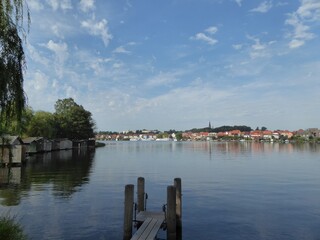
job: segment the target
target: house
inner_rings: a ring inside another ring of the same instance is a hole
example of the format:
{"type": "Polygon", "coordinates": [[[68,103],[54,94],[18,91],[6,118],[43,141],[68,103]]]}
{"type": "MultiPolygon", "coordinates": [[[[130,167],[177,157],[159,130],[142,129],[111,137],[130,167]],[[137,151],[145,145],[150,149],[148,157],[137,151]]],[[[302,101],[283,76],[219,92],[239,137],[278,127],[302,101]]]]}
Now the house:
{"type": "Polygon", "coordinates": [[[42,152],[47,152],[52,151],[54,145],[52,141],[42,137],[29,137],[23,139],[23,142],[26,148],[26,151],[28,154],[32,154],[42,152]]]}
{"type": "Polygon", "coordinates": [[[251,131],[250,134],[251,138],[255,140],[258,140],[262,138],[263,137],[262,132],[263,131],[257,130],[253,131],[251,131]]]}
{"type": "Polygon", "coordinates": [[[8,163],[16,164],[20,164],[25,161],[25,150],[23,144],[23,142],[20,137],[16,136],[2,136],[0,139],[0,163],[3,164],[10,164],[8,163]]]}
{"type": "Polygon", "coordinates": [[[217,135],[218,138],[225,137],[223,136],[228,136],[229,134],[229,132],[218,132],[217,135]]]}
{"type": "Polygon", "coordinates": [[[262,133],[263,139],[267,140],[271,140],[273,135],[273,132],[268,130],[266,130],[262,131],[262,133]]]}
{"type": "Polygon", "coordinates": [[[64,138],[60,138],[62,139],[53,139],[52,142],[52,151],[61,150],[72,149],[72,146],[73,144],[71,140],[64,138]]]}
{"type": "Polygon", "coordinates": [[[72,147],[75,148],[87,148],[88,146],[88,141],[86,140],[73,140],[72,143],[72,147]]]}
{"type": "Polygon", "coordinates": [[[241,135],[241,131],[239,130],[233,130],[229,132],[229,136],[236,136],[240,137],[241,135]]]}
{"type": "Polygon", "coordinates": [[[282,130],[277,132],[281,135],[279,136],[285,137],[289,139],[293,136],[293,133],[287,130],[282,130]]]}

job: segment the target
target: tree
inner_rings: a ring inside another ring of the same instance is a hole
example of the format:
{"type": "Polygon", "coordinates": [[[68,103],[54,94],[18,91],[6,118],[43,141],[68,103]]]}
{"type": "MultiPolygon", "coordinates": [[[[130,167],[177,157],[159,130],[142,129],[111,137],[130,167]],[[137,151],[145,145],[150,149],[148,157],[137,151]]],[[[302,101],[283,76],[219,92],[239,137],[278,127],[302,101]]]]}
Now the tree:
{"type": "Polygon", "coordinates": [[[1,121],[1,128],[7,130],[5,131],[7,134],[16,135],[23,135],[28,134],[27,131],[28,128],[33,117],[34,117],[34,113],[32,109],[33,108],[27,107],[23,109],[22,114],[20,121],[20,123],[17,119],[13,119],[8,123],[6,123],[1,121]]]}
{"type": "Polygon", "coordinates": [[[182,132],[178,132],[177,131],[176,136],[177,141],[181,141],[182,139],[182,132]]]}
{"type": "Polygon", "coordinates": [[[54,137],[55,135],[55,119],[53,114],[49,112],[41,111],[37,111],[31,119],[27,129],[27,135],[30,136],[39,136],[49,138],[49,139],[54,137]]]}
{"type": "MultiPolygon", "coordinates": [[[[25,58],[22,44],[22,40],[19,35],[19,32],[25,36],[24,27],[23,29],[24,6],[27,6],[23,0],[0,0],[0,80],[0,117],[1,123],[9,123],[12,119],[16,119],[20,123],[22,112],[25,106],[26,98],[23,89],[23,71],[25,67],[25,58]]],[[[27,8],[28,22],[28,28],[30,21],[29,10],[27,8]]]]}
{"type": "Polygon", "coordinates": [[[92,118],[92,114],[88,111],[83,108],[83,106],[79,105],[71,98],[66,98],[68,99],[58,100],[55,105],[55,113],[54,113],[56,125],[57,137],[65,137],[71,139],[86,139],[94,137],[94,132],[95,124],[92,118]]]}

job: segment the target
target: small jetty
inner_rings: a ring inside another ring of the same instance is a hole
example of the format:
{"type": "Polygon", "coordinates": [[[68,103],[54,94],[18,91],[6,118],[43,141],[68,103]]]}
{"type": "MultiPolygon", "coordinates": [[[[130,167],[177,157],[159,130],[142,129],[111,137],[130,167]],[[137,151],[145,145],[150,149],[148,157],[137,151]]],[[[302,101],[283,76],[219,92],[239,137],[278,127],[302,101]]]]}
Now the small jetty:
{"type": "Polygon", "coordinates": [[[181,182],[181,178],[175,178],[173,185],[167,186],[167,202],[162,207],[162,211],[146,211],[146,201],[148,197],[147,193],[145,193],[145,180],[142,176],[137,179],[137,198],[135,203],[134,200],[134,186],[132,183],[125,186],[124,218],[123,233],[123,240],[152,240],[157,239],[157,235],[160,229],[166,230],[166,240],[182,240],[182,221],[181,182]]]}

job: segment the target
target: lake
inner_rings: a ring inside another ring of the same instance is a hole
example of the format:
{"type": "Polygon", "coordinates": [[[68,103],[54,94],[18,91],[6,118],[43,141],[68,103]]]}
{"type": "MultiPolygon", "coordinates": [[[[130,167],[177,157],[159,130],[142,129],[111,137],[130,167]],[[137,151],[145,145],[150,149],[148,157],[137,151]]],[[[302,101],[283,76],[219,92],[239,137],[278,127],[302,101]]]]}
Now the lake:
{"type": "MultiPolygon", "coordinates": [[[[145,178],[145,190],[148,194],[147,210],[161,211],[163,205],[166,201],[166,187],[173,184],[174,177],[182,178],[182,202],[183,240],[206,239],[232,240],[243,239],[320,240],[320,144],[296,144],[232,142],[106,142],[106,146],[93,151],[73,150],[41,154],[31,157],[25,166],[9,169],[1,169],[0,180],[0,214],[14,216],[21,224],[30,238],[34,240],[87,239],[122,239],[124,190],[126,184],[136,184],[137,178],[141,176],[145,178]]],[[[165,234],[161,229],[158,237],[164,238],[165,234]]]]}

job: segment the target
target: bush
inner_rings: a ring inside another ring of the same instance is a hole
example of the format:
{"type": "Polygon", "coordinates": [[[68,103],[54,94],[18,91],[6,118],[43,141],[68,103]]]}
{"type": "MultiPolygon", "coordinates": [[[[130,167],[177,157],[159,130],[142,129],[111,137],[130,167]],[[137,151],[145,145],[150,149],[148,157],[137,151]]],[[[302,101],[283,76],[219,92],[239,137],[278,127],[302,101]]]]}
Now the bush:
{"type": "Polygon", "coordinates": [[[27,240],[27,236],[24,234],[23,229],[18,223],[16,223],[14,218],[6,217],[0,217],[0,239],[11,240],[27,240]]]}

